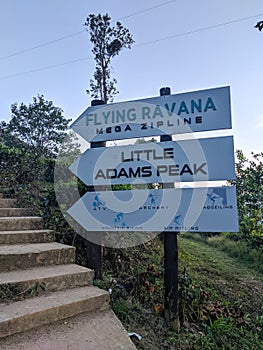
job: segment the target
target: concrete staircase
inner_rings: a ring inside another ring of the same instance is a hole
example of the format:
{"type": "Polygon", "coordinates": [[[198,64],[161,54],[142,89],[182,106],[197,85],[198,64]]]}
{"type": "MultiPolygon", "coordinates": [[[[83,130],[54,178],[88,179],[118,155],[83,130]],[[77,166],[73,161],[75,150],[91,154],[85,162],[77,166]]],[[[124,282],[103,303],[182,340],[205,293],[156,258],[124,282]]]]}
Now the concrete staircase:
{"type": "Polygon", "coordinates": [[[54,231],[43,229],[42,218],[33,216],[31,209],[15,207],[15,199],[4,199],[0,194],[0,327],[0,349],[63,350],[69,349],[76,350],[135,349],[126,332],[109,307],[109,293],[92,285],[94,274],[92,270],[74,264],[75,258],[75,248],[54,242],[54,231]]]}

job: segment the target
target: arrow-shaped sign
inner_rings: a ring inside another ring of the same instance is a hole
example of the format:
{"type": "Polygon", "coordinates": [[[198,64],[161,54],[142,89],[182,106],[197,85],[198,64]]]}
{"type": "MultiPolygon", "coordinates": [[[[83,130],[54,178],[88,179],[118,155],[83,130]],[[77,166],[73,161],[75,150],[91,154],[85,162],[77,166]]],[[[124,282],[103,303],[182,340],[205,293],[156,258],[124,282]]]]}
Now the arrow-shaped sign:
{"type": "Polygon", "coordinates": [[[165,231],[215,232],[234,232],[238,231],[238,222],[235,192],[235,186],[231,187],[195,188],[170,189],[162,190],[146,190],[136,191],[137,195],[132,191],[115,191],[117,192],[106,191],[102,193],[92,192],[88,192],[76,203],[69,209],[68,213],[83,227],[89,231],[156,231],[160,232],[165,231]]]}
{"type": "Polygon", "coordinates": [[[111,104],[98,106],[88,107],[71,126],[72,129],[86,140],[92,142],[123,139],[171,134],[187,133],[231,128],[230,87],[221,87],[219,88],[211,89],[157,97],[111,104]]]}
{"type": "Polygon", "coordinates": [[[231,180],[235,179],[234,155],[233,138],[232,136],[223,137],[196,139],[155,143],[138,144],[125,146],[103,147],[87,150],[70,166],[70,170],[77,176],[87,185],[95,185],[130,184],[137,180],[142,180],[142,182],[152,183],[196,181],[204,181],[231,180]]]}

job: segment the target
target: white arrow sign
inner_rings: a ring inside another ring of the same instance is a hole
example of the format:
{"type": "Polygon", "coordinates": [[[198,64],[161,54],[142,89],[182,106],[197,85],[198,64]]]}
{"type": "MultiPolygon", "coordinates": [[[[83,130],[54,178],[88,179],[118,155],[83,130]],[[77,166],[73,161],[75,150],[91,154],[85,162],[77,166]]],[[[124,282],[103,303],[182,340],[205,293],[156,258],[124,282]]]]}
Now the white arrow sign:
{"type": "Polygon", "coordinates": [[[138,100],[91,107],[87,108],[71,126],[72,129],[86,140],[92,142],[152,136],[156,136],[166,134],[175,134],[231,128],[230,87],[222,87],[218,88],[191,92],[157,97],[138,100]]]}
{"type": "Polygon", "coordinates": [[[210,188],[190,188],[157,190],[125,191],[88,192],[76,203],[67,211],[78,223],[88,231],[155,231],[153,232],[172,231],[209,232],[234,232],[238,231],[238,220],[235,193],[235,187],[214,187],[210,188]]]}
{"type": "Polygon", "coordinates": [[[162,182],[170,182],[231,180],[235,179],[234,153],[233,140],[233,136],[185,140],[175,142],[171,141],[167,142],[138,144],[126,146],[108,147],[102,147],[94,149],[89,149],[82,155],[70,166],[70,170],[77,176],[87,185],[95,185],[130,184],[140,180],[147,183],[162,182]]]}

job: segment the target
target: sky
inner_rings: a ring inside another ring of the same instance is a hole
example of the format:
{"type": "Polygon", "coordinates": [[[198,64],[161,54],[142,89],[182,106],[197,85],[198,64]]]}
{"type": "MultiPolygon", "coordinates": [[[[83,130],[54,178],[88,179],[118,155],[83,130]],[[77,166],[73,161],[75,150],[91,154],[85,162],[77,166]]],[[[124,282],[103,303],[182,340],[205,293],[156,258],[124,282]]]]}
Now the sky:
{"type": "Polygon", "coordinates": [[[159,89],[164,86],[170,86],[172,94],[225,86],[231,86],[232,120],[235,149],[241,149],[247,154],[262,151],[263,117],[262,83],[263,79],[263,33],[254,28],[255,24],[263,18],[263,0],[257,0],[147,0],[141,1],[101,0],[0,0],[0,30],[1,34],[0,67],[0,120],[10,121],[10,105],[15,102],[28,105],[34,96],[42,93],[47,100],[52,100],[54,105],[62,108],[65,117],[74,120],[90,105],[90,97],[85,93],[94,72],[94,62],[88,33],[83,25],[89,14],[108,13],[114,22],[118,20],[132,33],[135,43],[130,50],[125,48],[112,62],[113,77],[117,78],[119,94],[115,98],[114,102],[127,101],[159,96],[159,89]]]}

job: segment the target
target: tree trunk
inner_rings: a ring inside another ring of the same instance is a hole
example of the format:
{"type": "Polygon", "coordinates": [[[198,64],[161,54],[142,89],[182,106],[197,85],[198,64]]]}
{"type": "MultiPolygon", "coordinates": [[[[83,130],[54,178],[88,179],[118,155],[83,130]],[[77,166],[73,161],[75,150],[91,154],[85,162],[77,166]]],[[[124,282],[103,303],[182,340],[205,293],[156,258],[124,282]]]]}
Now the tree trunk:
{"type": "Polygon", "coordinates": [[[107,69],[104,63],[102,63],[102,84],[103,94],[103,98],[102,98],[104,101],[106,105],[108,101],[107,87],[106,78],[107,69]]]}

